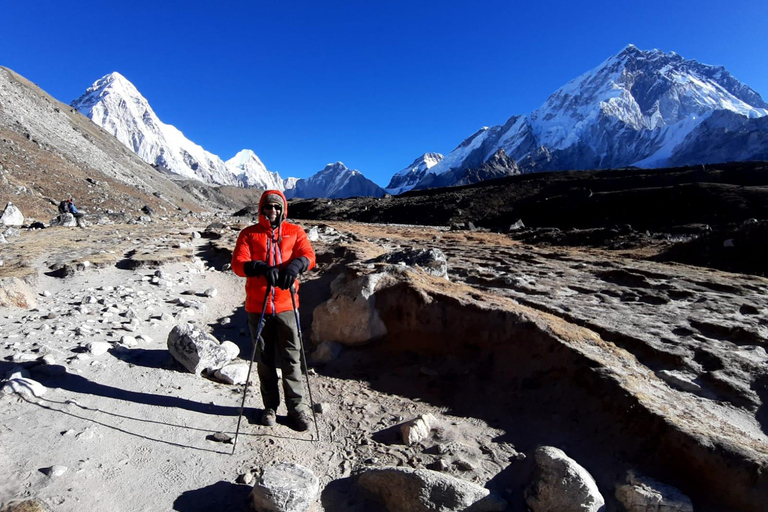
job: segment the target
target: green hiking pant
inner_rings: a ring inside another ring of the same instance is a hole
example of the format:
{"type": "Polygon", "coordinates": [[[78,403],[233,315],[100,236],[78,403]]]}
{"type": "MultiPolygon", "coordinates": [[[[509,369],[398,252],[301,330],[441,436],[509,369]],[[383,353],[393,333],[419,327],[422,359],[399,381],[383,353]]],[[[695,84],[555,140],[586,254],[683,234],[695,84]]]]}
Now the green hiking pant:
{"type": "Polygon", "coordinates": [[[257,346],[255,359],[257,366],[261,394],[265,409],[277,409],[280,403],[280,397],[278,384],[277,363],[281,366],[285,402],[289,413],[293,413],[300,409],[309,410],[309,406],[306,402],[302,382],[301,359],[301,346],[294,311],[288,311],[274,315],[265,315],[260,339],[256,339],[261,313],[248,313],[248,321],[251,333],[252,342],[257,346]]]}

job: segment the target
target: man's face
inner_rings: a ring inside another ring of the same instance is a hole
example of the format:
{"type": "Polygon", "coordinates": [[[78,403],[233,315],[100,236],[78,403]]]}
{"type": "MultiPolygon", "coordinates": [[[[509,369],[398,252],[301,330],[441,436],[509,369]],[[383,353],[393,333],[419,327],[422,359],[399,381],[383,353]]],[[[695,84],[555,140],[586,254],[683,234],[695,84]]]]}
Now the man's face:
{"type": "Polygon", "coordinates": [[[280,214],[282,210],[282,205],[275,203],[269,202],[271,203],[265,203],[262,209],[262,214],[266,216],[271,222],[275,222],[277,218],[280,214]]]}

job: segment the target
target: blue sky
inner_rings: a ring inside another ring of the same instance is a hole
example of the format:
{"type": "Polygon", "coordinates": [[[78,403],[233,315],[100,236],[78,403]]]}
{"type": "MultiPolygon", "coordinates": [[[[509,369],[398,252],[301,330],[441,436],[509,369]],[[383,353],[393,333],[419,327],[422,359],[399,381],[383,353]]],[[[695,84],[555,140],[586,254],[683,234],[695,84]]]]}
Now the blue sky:
{"type": "Polygon", "coordinates": [[[768,12],[766,0],[738,0],[728,3],[712,0],[646,0],[642,2],[531,0],[418,1],[326,0],[287,2],[238,1],[220,2],[157,0],[151,2],[0,0],[0,64],[23,75],[66,104],[81,95],[95,80],[115,70],[123,74],[146,97],[162,121],[176,126],[191,140],[226,160],[243,148],[253,149],[268,168],[284,176],[309,177],[330,162],[341,161],[385,187],[391,176],[425,152],[449,152],[480,127],[503,123],[509,116],[527,113],[541,105],[553,91],[632,43],[644,50],[656,48],[707,64],[723,65],[737,78],[768,99],[768,40],[764,27],[768,12]]]}

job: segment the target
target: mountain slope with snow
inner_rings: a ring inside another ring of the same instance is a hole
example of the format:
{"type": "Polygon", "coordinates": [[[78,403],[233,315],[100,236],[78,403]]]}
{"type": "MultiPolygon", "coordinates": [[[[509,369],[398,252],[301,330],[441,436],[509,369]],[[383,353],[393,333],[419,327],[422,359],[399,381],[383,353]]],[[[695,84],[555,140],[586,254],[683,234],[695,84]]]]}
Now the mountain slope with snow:
{"type": "MultiPolygon", "coordinates": [[[[431,187],[437,180],[444,187],[446,179],[436,180],[436,176],[446,174],[461,175],[461,171],[476,168],[488,161],[501,150],[519,165],[522,172],[575,169],[605,169],[631,166],[650,167],[698,163],[698,155],[706,154],[707,162],[757,158],[732,144],[720,143],[715,151],[711,143],[692,136],[713,116],[719,118],[720,138],[726,138],[750,125],[761,134],[765,124],[752,121],[768,116],[768,104],[754,91],[731,76],[724,68],[711,66],[685,59],[673,52],[643,51],[630,44],[623,51],[567,84],[551,95],[542,107],[525,116],[513,116],[503,125],[482,129],[468,138],[429,171],[414,188],[431,187]],[[685,154],[690,156],[689,160],[678,157],[685,154]]],[[[759,145],[755,145],[755,155],[759,154],[759,145]]]]}
{"type": "Polygon", "coordinates": [[[443,159],[443,155],[439,153],[425,153],[408,166],[395,174],[391,179],[388,185],[385,189],[389,194],[397,194],[412,189],[426,174],[430,168],[437,164],[443,159]]]}
{"type": "Polygon", "coordinates": [[[283,191],[286,187],[286,183],[277,172],[270,172],[255,153],[251,150],[244,149],[240,151],[231,159],[225,162],[226,167],[232,172],[245,187],[251,187],[260,188],[266,190],[278,190],[283,191]]]}
{"type": "Polygon", "coordinates": [[[241,182],[219,157],[206,151],[200,146],[187,139],[178,129],[161,121],[147,101],[139,92],[131,82],[116,71],[96,81],[81,97],[73,101],[71,105],[95,123],[113,135],[146,162],[166,169],[187,178],[195,179],[211,184],[241,186],[241,182]]]}
{"type": "Polygon", "coordinates": [[[286,190],[285,194],[287,198],[311,198],[315,197],[342,198],[364,196],[383,197],[386,193],[383,189],[363,176],[359,171],[349,169],[341,162],[327,164],[325,168],[307,179],[301,179],[297,181],[294,187],[286,190]]]}

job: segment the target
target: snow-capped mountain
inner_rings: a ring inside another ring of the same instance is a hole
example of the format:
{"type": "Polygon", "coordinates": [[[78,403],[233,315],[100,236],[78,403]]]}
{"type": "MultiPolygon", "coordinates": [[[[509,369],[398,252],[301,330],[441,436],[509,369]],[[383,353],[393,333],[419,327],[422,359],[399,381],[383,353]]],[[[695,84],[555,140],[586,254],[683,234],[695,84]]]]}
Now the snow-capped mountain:
{"type": "Polygon", "coordinates": [[[426,175],[427,171],[443,159],[443,155],[439,153],[425,153],[408,166],[394,175],[385,189],[389,194],[397,194],[411,189],[426,175]]]}
{"type": "Polygon", "coordinates": [[[72,106],[113,135],[146,162],[164,168],[182,176],[213,184],[242,186],[235,172],[231,171],[219,157],[206,151],[200,146],[190,141],[176,127],[161,122],[147,101],[131,83],[116,71],[96,81],[82,96],[71,103],[72,106]]]}
{"type": "Polygon", "coordinates": [[[299,179],[293,187],[285,191],[286,198],[311,198],[315,197],[342,198],[361,196],[383,197],[386,193],[382,188],[366,178],[357,170],[350,170],[341,162],[327,164],[325,168],[307,179],[299,179]]]}
{"type": "Polygon", "coordinates": [[[755,156],[745,153],[740,145],[724,143],[725,139],[749,129],[758,130],[757,138],[766,139],[765,123],[755,122],[768,115],[768,104],[754,91],[737,80],[724,69],[685,59],[673,52],[667,53],[657,50],[643,51],[630,44],[623,51],[567,84],[551,95],[544,105],[528,115],[513,116],[503,125],[483,128],[468,138],[429,171],[414,188],[435,186],[437,176],[476,168],[502,150],[526,172],[574,169],[605,169],[631,166],[648,167],[754,159],[762,148],[755,144],[755,156]],[[720,129],[719,135],[712,132],[710,118],[720,129]],[[695,136],[703,130],[709,134],[709,139],[695,136]],[[714,147],[712,137],[720,141],[714,147]]]}
{"type": "MultiPolygon", "coordinates": [[[[232,172],[245,187],[253,187],[268,190],[272,190],[276,189],[282,191],[286,189],[286,183],[277,172],[270,172],[255,153],[251,150],[245,149],[239,152],[231,159],[225,162],[226,167],[232,172]]],[[[291,183],[295,182],[296,178],[290,178],[291,183]]]]}

